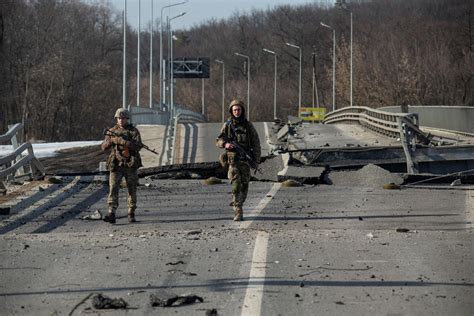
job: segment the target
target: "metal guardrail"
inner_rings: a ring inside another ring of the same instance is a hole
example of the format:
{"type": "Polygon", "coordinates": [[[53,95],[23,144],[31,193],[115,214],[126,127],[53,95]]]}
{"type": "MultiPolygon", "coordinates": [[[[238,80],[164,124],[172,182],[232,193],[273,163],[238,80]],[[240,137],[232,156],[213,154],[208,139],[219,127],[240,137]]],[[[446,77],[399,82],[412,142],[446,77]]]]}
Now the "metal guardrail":
{"type": "Polygon", "coordinates": [[[418,116],[414,114],[401,113],[397,113],[382,111],[366,107],[359,107],[356,106],[352,107],[346,107],[326,114],[323,121],[324,124],[329,124],[347,122],[356,122],[363,126],[376,132],[393,138],[400,138],[400,130],[398,121],[402,119],[409,119],[413,125],[418,126],[418,116]]]}
{"type": "Polygon", "coordinates": [[[165,161],[162,161],[162,165],[171,165],[174,163],[175,153],[176,132],[177,132],[178,123],[184,123],[205,122],[206,120],[202,114],[191,111],[177,106],[174,111],[175,115],[172,116],[169,122],[166,134],[165,147],[165,156],[164,154],[165,161]]]}
{"type": "Polygon", "coordinates": [[[0,157],[0,189],[4,194],[6,190],[3,182],[7,181],[16,176],[21,177],[27,176],[31,179],[38,179],[43,177],[45,173],[43,166],[35,156],[33,150],[31,143],[26,142],[18,146],[17,136],[17,132],[23,128],[21,122],[9,127],[9,129],[6,134],[0,135],[0,143],[11,142],[13,149],[12,153],[0,157]],[[25,151],[28,153],[25,155],[25,151]]]}

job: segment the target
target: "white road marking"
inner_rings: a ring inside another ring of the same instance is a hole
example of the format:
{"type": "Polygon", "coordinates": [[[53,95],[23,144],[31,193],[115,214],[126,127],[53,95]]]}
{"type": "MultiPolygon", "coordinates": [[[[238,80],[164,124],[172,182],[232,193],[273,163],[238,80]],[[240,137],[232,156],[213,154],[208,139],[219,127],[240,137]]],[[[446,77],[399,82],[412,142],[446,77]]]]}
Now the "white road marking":
{"type": "MultiPolygon", "coordinates": [[[[247,287],[242,309],[241,315],[251,315],[253,316],[261,314],[266,267],[267,248],[268,244],[269,234],[264,231],[258,231],[253,252],[252,261],[247,287]]],[[[252,218],[258,216],[273,198],[281,187],[281,183],[275,183],[265,196],[256,206],[247,212],[244,209],[244,221],[240,223],[240,229],[247,229],[253,222],[252,218]]],[[[266,140],[269,134],[268,124],[264,123],[266,140]]]]}
{"type": "Polygon", "coordinates": [[[276,194],[281,187],[281,183],[275,183],[270,190],[255,208],[251,209],[249,212],[245,212],[245,208],[244,211],[244,221],[242,221],[240,225],[240,229],[246,229],[253,223],[252,218],[255,217],[263,210],[276,194]]]}
{"type": "Polygon", "coordinates": [[[474,191],[470,190],[469,190],[465,193],[467,194],[466,199],[466,220],[470,223],[466,223],[466,228],[471,229],[473,229],[474,227],[474,191]]]}
{"type": "Polygon", "coordinates": [[[270,136],[269,131],[268,122],[264,122],[265,139],[268,143],[269,138],[269,134],[270,136]]]}
{"type": "Polygon", "coordinates": [[[253,316],[261,314],[261,311],[263,296],[265,275],[266,271],[265,269],[267,253],[267,249],[269,234],[264,231],[259,231],[256,238],[255,245],[253,253],[252,262],[249,278],[249,282],[243,304],[241,315],[251,315],[253,316]],[[251,284],[253,282],[256,284],[251,284]]]}
{"type": "MultiPolygon", "coordinates": [[[[253,252],[251,268],[248,280],[249,284],[248,284],[245,296],[241,315],[260,315],[263,297],[264,283],[265,279],[266,267],[267,248],[269,235],[266,231],[258,231],[253,252]],[[254,282],[257,284],[250,284],[254,282]]],[[[250,210],[250,218],[259,214],[268,204],[270,202],[281,187],[281,183],[275,183],[270,190],[254,209],[250,210]]],[[[253,221],[244,213],[244,220],[240,225],[240,229],[246,229],[253,221]]]]}

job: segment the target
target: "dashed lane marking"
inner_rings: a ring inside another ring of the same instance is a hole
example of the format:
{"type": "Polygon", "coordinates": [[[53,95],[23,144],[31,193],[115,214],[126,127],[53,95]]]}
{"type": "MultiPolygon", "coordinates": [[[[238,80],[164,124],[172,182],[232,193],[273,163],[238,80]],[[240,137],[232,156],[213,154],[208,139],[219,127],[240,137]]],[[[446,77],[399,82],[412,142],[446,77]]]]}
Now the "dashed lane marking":
{"type": "MultiPolygon", "coordinates": [[[[260,315],[263,298],[264,283],[266,270],[266,262],[269,234],[264,231],[258,231],[253,252],[251,267],[241,315],[260,315]]],[[[275,183],[270,190],[254,209],[250,211],[250,216],[245,216],[245,220],[240,225],[240,229],[245,229],[249,227],[252,222],[251,218],[257,216],[268,204],[273,198],[281,187],[281,183],[275,183]]]]}
{"type": "Polygon", "coordinates": [[[267,205],[273,198],[281,187],[281,183],[275,183],[270,190],[265,196],[259,203],[256,207],[247,212],[244,211],[244,219],[245,220],[240,223],[240,229],[247,229],[253,222],[252,218],[256,217],[267,205]]]}
{"type": "Polygon", "coordinates": [[[256,238],[255,245],[253,253],[252,262],[246,293],[242,309],[241,315],[260,315],[263,299],[264,283],[266,271],[265,267],[266,263],[268,241],[269,237],[268,233],[264,231],[259,231],[256,238]]]}
{"type": "Polygon", "coordinates": [[[469,190],[465,193],[467,194],[466,199],[466,217],[467,222],[466,224],[466,228],[470,229],[474,229],[474,190],[469,190]]]}

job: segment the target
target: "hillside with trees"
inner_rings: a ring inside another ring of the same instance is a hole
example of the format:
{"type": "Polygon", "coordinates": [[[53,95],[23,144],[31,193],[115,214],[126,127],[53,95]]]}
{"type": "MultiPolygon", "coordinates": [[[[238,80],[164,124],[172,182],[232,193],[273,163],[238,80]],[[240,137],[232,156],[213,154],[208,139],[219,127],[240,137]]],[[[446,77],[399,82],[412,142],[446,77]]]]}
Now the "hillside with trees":
{"type": "MultiPolygon", "coordinates": [[[[298,102],[299,50],[284,44],[292,43],[302,48],[302,106],[309,106],[318,101],[320,106],[332,110],[333,31],[323,26],[321,22],[334,28],[336,37],[336,108],[350,106],[350,11],[353,16],[353,105],[377,108],[390,105],[474,105],[473,87],[474,13],[472,0],[375,0],[370,1],[337,1],[341,5],[313,2],[300,6],[281,6],[268,10],[235,15],[225,20],[211,20],[186,30],[175,30],[174,57],[209,57],[211,61],[211,76],[204,83],[206,114],[209,121],[221,121],[222,66],[215,59],[224,60],[226,73],[226,100],[235,97],[247,100],[247,73],[243,58],[233,55],[238,52],[249,56],[251,85],[250,92],[251,119],[255,121],[269,121],[273,119],[274,57],[263,51],[263,47],[278,54],[277,113],[280,118],[297,114],[298,102]]],[[[103,128],[111,124],[114,110],[122,104],[122,13],[100,5],[93,5],[71,0],[0,0],[0,133],[5,133],[8,124],[19,122],[25,123],[24,138],[50,141],[93,140],[100,139],[103,128]]],[[[193,110],[201,112],[201,79],[176,79],[175,102],[193,110]]],[[[128,26],[127,34],[128,82],[127,99],[131,105],[136,105],[137,32],[128,26]]],[[[141,32],[141,104],[148,107],[149,71],[149,31],[141,32]]],[[[154,56],[159,57],[159,20],[154,23],[154,56]]],[[[154,84],[158,85],[159,62],[153,60],[154,84]]],[[[154,90],[155,104],[159,99],[159,90],[157,86],[154,90]]],[[[166,44],[163,52],[168,56],[166,44]]]]}

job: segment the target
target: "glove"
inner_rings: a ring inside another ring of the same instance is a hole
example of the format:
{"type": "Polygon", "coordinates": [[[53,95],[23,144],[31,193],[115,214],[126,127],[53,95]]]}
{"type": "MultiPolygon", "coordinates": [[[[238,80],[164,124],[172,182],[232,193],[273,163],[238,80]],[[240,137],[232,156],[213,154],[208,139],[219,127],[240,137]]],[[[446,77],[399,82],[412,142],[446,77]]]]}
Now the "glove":
{"type": "Polygon", "coordinates": [[[124,139],[120,137],[115,136],[113,137],[112,138],[112,142],[115,144],[125,146],[127,147],[130,146],[130,142],[125,140],[124,139]]]}

